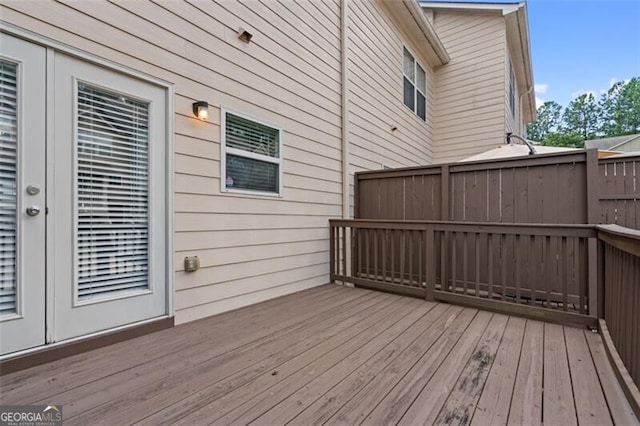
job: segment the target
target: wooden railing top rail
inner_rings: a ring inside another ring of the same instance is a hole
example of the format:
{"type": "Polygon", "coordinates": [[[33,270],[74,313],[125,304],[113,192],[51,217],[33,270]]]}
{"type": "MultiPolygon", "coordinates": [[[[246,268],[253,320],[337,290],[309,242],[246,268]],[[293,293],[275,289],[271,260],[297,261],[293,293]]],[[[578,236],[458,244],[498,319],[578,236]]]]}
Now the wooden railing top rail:
{"type": "Polygon", "coordinates": [[[623,251],[634,255],[635,256],[640,257],[640,230],[629,229],[618,225],[597,225],[596,227],[598,231],[598,238],[611,245],[623,251]]]}
{"type": "Polygon", "coordinates": [[[474,222],[444,221],[427,221],[411,220],[407,221],[360,219],[330,219],[330,226],[343,226],[368,229],[381,228],[400,230],[425,230],[429,228],[439,231],[452,231],[478,233],[492,233],[530,235],[559,236],[593,238],[597,236],[596,228],[592,225],[574,224],[525,224],[474,222]]]}

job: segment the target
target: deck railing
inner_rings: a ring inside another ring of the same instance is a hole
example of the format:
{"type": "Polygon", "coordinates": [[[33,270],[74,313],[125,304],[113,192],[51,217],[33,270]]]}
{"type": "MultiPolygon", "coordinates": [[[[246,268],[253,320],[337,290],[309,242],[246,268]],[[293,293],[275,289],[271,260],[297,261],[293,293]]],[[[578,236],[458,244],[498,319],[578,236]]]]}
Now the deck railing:
{"type": "Polygon", "coordinates": [[[601,242],[602,271],[601,272],[604,289],[604,323],[618,354],[636,385],[640,387],[640,231],[631,230],[614,225],[598,226],[598,237],[601,242]]]}
{"type": "Polygon", "coordinates": [[[330,220],[330,270],[331,280],[433,300],[449,302],[557,322],[599,326],[612,359],[614,367],[619,372],[622,381],[627,380],[626,390],[631,400],[640,401],[638,390],[640,383],[640,232],[619,226],[518,224],[422,221],[330,220]]]}
{"type": "Polygon", "coordinates": [[[584,225],[497,224],[460,222],[414,221],[331,220],[331,279],[358,285],[436,300],[462,303],[492,309],[524,312],[537,317],[595,325],[595,308],[597,276],[595,259],[597,247],[595,227],[584,225]]]}

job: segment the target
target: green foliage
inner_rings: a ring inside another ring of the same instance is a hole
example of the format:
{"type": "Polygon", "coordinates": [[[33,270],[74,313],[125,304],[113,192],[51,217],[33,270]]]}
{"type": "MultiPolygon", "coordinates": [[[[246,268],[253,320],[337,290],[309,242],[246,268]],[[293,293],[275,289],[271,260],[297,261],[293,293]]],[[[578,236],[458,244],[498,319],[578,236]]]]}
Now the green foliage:
{"type": "Polygon", "coordinates": [[[527,125],[527,137],[544,145],[566,147],[584,147],[584,141],[598,137],[609,137],[640,133],[640,77],[635,77],[626,82],[617,82],[608,91],[597,99],[590,93],[583,94],[574,99],[563,111],[562,106],[553,101],[546,102],[538,108],[536,121],[527,125]]]}
{"type": "Polygon", "coordinates": [[[562,107],[556,101],[547,101],[537,109],[537,121],[527,125],[527,134],[529,139],[540,142],[543,141],[548,134],[558,131],[561,124],[562,107]]]}
{"type": "Polygon", "coordinates": [[[582,135],[575,132],[568,132],[566,133],[549,133],[541,142],[541,144],[546,146],[565,147],[584,148],[584,142],[585,140],[582,135]]]}
{"type": "Polygon", "coordinates": [[[573,100],[565,110],[563,116],[563,133],[574,133],[580,135],[584,140],[595,138],[598,131],[602,113],[598,104],[594,96],[590,92],[579,96],[573,100]]]}
{"type": "Polygon", "coordinates": [[[603,114],[603,123],[602,130],[605,136],[616,136],[640,133],[640,78],[635,77],[627,82],[618,82],[613,85],[606,94],[603,95],[600,104],[603,114]]]}

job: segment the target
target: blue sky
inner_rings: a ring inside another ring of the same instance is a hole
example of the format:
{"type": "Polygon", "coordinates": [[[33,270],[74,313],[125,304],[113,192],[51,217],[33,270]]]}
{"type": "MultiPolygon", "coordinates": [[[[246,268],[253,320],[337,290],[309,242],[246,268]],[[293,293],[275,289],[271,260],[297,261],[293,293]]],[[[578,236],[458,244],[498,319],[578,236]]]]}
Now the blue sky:
{"type": "Polygon", "coordinates": [[[534,77],[536,85],[536,97],[538,102],[553,100],[566,107],[576,95],[586,92],[593,92],[596,96],[609,88],[613,81],[625,80],[635,76],[640,77],[640,0],[528,0],[528,12],[534,77]]]}

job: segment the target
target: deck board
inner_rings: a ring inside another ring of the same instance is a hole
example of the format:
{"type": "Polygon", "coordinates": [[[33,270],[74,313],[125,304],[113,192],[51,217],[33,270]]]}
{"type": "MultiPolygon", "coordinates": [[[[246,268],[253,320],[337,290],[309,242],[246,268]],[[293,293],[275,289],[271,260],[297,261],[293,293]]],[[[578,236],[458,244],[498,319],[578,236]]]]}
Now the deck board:
{"type": "Polygon", "coordinates": [[[522,318],[510,317],[502,340],[480,398],[472,418],[472,424],[479,425],[505,425],[507,422],[520,356],[526,321],[522,318]]]}
{"type": "Polygon", "coordinates": [[[569,426],[577,424],[577,419],[574,399],[572,393],[572,386],[563,327],[556,324],[544,324],[544,362],[543,424],[556,424],[569,426]]]}
{"type": "Polygon", "coordinates": [[[540,425],[542,421],[543,367],[543,353],[544,323],[528,320],[525,327],[525,331],[521,347],[520,358],[509,411],[508,424],[513,425],[540,425]]]}
{"type": "Polygon", "coordinates": [[[279,298],[0,377],[0,404],[62,404],[65,424],[256,424],[330,425],[339,424],[542,424],[555,424],[638,424],[609,364],[599,335],[583,330],[378,292],[330,285],[279,298]]]}

